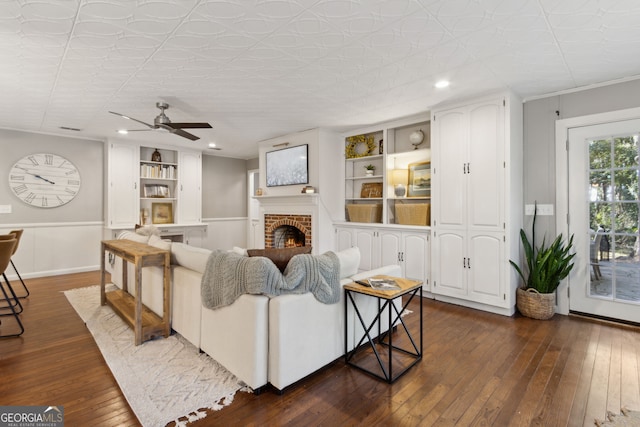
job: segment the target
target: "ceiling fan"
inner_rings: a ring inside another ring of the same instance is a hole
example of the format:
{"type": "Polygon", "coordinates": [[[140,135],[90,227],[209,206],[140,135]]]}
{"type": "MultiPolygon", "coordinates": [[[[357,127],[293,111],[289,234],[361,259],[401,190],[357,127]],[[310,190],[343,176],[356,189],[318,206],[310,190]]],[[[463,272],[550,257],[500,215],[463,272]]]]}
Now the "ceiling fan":
{"type": "Polygon", "coordinates": [[[163,129],[180,136],[194,141],[200,139],[200,138],[182,129],[211,128],[213,127],[208,123],[198,122],[192,122],[174,123],[165,115],[165,110],[169,108],[169,104],[162,102],[157,102],[155,106],[161,110],[160,114],[154,118],[154,123],[153,125],[117,112],[109,111],[109,113],[117,115],[126,119],[135,121],[148,127],[150,129],[140,129],[128,130],[131,131],[146,131],[150,130],[163,129]]]}

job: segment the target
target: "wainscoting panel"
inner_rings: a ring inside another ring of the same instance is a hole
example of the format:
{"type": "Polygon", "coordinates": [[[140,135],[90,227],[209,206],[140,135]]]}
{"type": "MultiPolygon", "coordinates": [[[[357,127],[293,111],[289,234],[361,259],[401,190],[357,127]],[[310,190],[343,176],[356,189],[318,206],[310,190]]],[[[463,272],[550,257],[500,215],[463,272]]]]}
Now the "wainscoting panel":
{"type": "Polygon", "coordinates": [[[204,218],[202,222],[207,224],[207,235],[203,243],[202,247],[212,250],[217,249],[228,250],[235,246],[245,248],[247,247],[247,239],[248,217],[232,217],[230,218],[204,218]]]}
{"type": "MultiPolygon", "coordinates": [[[[5,234],[14,229],[24,229],[18,250],[14,256],[13,261],[23,278],[41,277],[80,272],[98,270],[100,265],[100,243],[102,238],[103,222],[81,222],[79,223],[12,224],[0,226],[0,234],[5,234]]],[[[7,271],[10,280],[18,278],[10,266],[7,271]]]]}

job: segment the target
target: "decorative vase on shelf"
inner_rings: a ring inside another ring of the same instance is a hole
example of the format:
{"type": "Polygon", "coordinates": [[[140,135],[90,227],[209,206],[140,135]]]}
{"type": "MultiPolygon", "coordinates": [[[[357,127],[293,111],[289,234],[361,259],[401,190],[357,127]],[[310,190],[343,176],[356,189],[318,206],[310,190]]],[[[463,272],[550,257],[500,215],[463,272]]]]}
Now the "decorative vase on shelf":
{"type": "Polygon", "coordinates": [[[365,171],[366,175],[367,176],[373,176],[374,171],[372,170],[367,170],[365,171]]]}
{"type": "Polygon", "coordinates": [[[151,159],[151,161],[156,162],[162,162],[161,155],[161,154],[156,148],[155,150],[152,154],[151,159]]]}

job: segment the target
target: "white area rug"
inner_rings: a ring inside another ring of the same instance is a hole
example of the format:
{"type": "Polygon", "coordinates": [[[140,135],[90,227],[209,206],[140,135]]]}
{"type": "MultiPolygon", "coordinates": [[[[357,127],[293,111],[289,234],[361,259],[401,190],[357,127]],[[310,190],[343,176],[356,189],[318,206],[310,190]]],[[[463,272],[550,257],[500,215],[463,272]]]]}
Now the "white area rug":
{"type": "Polygon", "coordinates": [[[175,334],[166,339],[162,338],[148,341],[139,346],[134,346],[134,333],[109,306],[100,306],[100,286],[92,286],[63,292],[88,327],[129,404],[143,426],[164,426],[175,421],[177,426],[184,426],[189,422],[205,417],[207,413],[198,409],[207,408],[218,410],[231,403],[237,390],[249,391],[235,376],[179,335],[175,334]],[[188,421],[177,422],[178,418],[188,416],[188,421]]]}

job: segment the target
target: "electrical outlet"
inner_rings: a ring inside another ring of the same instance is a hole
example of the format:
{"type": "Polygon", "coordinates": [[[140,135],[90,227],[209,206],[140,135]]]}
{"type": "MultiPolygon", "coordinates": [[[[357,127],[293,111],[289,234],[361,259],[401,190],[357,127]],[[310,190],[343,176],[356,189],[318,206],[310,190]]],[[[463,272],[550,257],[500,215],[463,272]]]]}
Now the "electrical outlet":
{"type": "MultiPolygon", "coordinates": [[[[538,204],[537,207],[537,215],[544,216],[549,216],[554,215],[554,205],[550,204],[538,204]]],[[[526,204],[525,207],[525,215],[534,215],[536,208],[535,204],[526,204]]]]}

